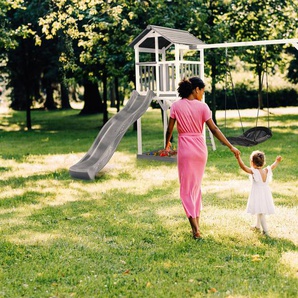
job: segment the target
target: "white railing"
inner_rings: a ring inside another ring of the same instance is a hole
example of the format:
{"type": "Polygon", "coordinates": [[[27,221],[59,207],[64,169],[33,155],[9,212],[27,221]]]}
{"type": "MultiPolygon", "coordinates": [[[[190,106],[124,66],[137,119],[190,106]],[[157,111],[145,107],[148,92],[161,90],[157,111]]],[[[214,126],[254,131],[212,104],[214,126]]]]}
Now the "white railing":
{"type": "Polygon", "coordinates": [[[159,63],[151,62],[141,62],[136,65],[139,67],[139,92],[145,92],[151,90],[155,92],[176,92],[178,82],[184,77],[200,76],[200,63],[195,61],[185,61],[179,64],[179,78],[177,82],[176,77],[176,64],[173,62],[157,62],[159,63]],[[159,82],[157,83],[156,67],[159,67],[158,71],[159,73],[159,82]],[[159,90],[156,89],[159,84],[159,90]]]}
{"type": "Polygon", "coordinates": [[[200,76],[200,65],[198,62],[188,61],[180,64],[180,77],[181,79],[185,77],[200,76]]]}

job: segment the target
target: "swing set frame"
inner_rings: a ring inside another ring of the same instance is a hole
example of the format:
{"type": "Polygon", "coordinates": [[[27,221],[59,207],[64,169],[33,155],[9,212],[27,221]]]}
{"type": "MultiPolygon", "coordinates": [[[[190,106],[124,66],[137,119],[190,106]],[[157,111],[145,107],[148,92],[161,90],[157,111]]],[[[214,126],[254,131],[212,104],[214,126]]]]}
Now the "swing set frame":
{"type": "MultiPolygon", "coordinates": [[[[268,112],[268,127],[261,126],[257,126],[258,122],[260,106],[258,106],[258,110],[256,120],[256,126],[244,132],[244,130],[238,105],[237,99],[235,94],[234,87],[231,74],[229,69],[227,69],[230,75],[233,92],[238,111],[239,116],[243,133],[242,135],[235,137],[226,137],[232,144],[242,146],[254,146],[267,140],[272,137],[272,133],[269,127],[269,110],[268,87],[268,79],[267,60],[266,62],[266,71],[265,69],[266,77],[267,106],[268,112]]],[[[226,48],[226,60],[227,58],[227,49],[233,47],[263,46],[265,46],[266,51],[266,45],[287,44],[292,44],[298,51],[298,39],[283,39],[281,40],[264,40],[260,41],[238,42],[226,43],[212,44],[208,44],[200,45],[200,48],[206,49],[219,48],[226,48]]],[[[225,108],[225,127],[226,125],[226,106],[225,108]]],[[[226,86],[227,84],[227,73],[226,75],[226,86]]],[[[228,64],[227,60],[225,64],[228,64]]],[[[226,101],[226,95],[225,97],[225,103],[226,101]]]]}

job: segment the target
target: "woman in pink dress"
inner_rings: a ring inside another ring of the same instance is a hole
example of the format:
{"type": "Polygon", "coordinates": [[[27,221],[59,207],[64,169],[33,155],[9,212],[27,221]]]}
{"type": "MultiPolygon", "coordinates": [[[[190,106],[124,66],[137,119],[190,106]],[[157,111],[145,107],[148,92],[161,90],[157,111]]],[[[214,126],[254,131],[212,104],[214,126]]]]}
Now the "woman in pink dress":
{"type": "Polygon", "coordinates": [[[200,211],[202,204],[201,185],[208,155],[207,147],[203,133],[204,127],[204,123],[206,123],[213,135],[233,152],[236,157],[241,153],[237,148],[233,147],[213,121],[211,116],[211,112],[207,104],[201,102],[204,92],[205,84],[199,77],[194,77],[189,79],[184,79],[179,83],[178,92],[181,99],[173,103],[170,110],[170,117],[166,135],[166,145],[165,150],[169,151],[171,146],[170,141],[175,123],[177,122],[178,140],[178,150],[177,159],[180,187],[180,196],[186,215],[188,218],[191,226],[194,239],[200,239],[199,222],[200,211]]]}

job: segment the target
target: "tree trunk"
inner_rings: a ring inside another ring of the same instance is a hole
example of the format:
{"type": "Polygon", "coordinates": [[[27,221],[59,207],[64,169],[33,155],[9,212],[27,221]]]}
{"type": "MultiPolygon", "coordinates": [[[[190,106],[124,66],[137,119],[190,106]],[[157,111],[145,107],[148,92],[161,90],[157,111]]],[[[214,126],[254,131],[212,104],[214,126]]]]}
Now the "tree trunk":
{"type": "Polygon", "coordinates": [[[109,85],[109,93],[108,91],[110,102],[110,107],[116,107],[116,92],[115,87],[116,89],[115,85],[116,81],[115,83],[116,77],[115,79],[110,81],[108,85],[109,85]]]}
{"type": "Polygon", "coordinates": [[[211,68],[211,79],[212,77],[211,86],[211,102],[212,118],[215,124],[217,123],[216,120],[216,64],[215,59],[212,59],[213,62],[211,68]]]}
{"type": "Polygon", "coordinates": [[[76,101],[74,102],[79,102],[80,100],[77,95],[77,86],[75,82],[72,86],[71,85],[69,89],[68,87],[68,90],[71,100],[76,101]]]}
{"type": "Polygon", "coordinates": [[[50,82],[48,82],[46,86],[46,98],[45,105],[44,105],[46,109],[50,110],[54,110],[57,109],[56,105],[54,101],[53,93],[54,91],[52,86],[50,82]]]}
{"type": "Polygon", "coordinates": [[[71,109],[71,106],[69,100],[69,93],[67,85],[63,82],[62,81],[60,85],[61,87],[61,103],[62,109],[71,109]]]}
{"type": "Polygon", "coordinates": [[[107,76],[105,72],[104,71],[103,78],[103,103],[104,101],[103,108],[104,106],[103,111],[103,124],[105,124],[108,120],[107,102],[107,76]]]}
{"type": "Polygon", "coordinates": [[[29,97],[28,86],[26,86],[26,105],[27,103],[26,110],[26,125],[28,130],[31,130],[32,129],[31,114],[31,99],[30,95],[29,97]]]}
{"type": "Polygon", "coordinates": [[[31,85],[32,79],[30,74],[29,73],[29,59],[28,47],[27,41],[24,41],[24,45],[25,53],[24,52],[25,59],[24,63],[25,63],[24,75],[25,75],[24,81],[25,85],[26,101],[26,121],[27,129],[30,130],[32,129],[31,114],[31,98],[30,94],[32,90],[31,89],[31,85]]]}
{"type": "Polygon", "coordinates": [[[27,108],[27,101],[28,101],[26,93],[26,88],[28,88],[26,84],[25,80],[23,80],[23,85],[20,81],[17,85],[15,82],[13,82],[12,93],[10,108],[11,108],[14,110],[21,111],[25,111],[27,108]]]}
{"type": "Polygon", "coordinates": [[[103,105],[99,92],[97,83],[89,82],[91,81],[86,80],[84,83],[84,106],[80,113],[80,115],[84,115],[102,113],[104,108],[103,105]]]}
{"type": "Polygon", "coordinates": [[[217,124],[216,117],[216,79],[214,75],[212,75],[211,90],[211,98],[212,102],[211,106],[212,112],[212,118],[215,124],[217,124]]]}
{"type": "Polygon", "coordinates": [[[119,88],[119,84],[118,77],[115,77],[115,90],[116,104],[117,112],[121,111],[120,110],[120,99],[119,88]]]}

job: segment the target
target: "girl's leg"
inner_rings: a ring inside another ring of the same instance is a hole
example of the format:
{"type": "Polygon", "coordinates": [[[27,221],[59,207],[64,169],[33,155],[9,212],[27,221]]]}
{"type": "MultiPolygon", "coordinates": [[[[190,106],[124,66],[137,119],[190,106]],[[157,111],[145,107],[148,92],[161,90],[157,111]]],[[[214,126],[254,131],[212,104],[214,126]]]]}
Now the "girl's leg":
{"type": "Polygon", "coordinates": [[[263,232],[266,236],[268,234],[268,230],[266,220],[265,214],[260,214],[260,220],[263,231],[263,232]]]}
{"type": "Polygon", "coordinates": [[[257,214],[256,217],[256,221],[255,225],[251,227],[251,231],[252,230],[256,232],[260,232],[261,230],[261,214],[257,214]]]}
{"type": "Polygon", "coordinates": [[[262,228],[261,227],[261,218],[262,214],[257,214],[256,221],[256,225],[254,226],[258,229],[262,228]]]}

